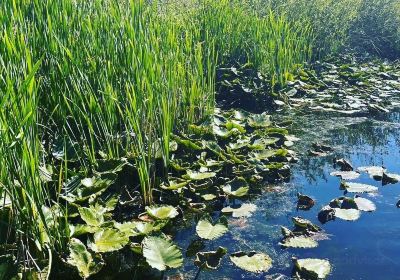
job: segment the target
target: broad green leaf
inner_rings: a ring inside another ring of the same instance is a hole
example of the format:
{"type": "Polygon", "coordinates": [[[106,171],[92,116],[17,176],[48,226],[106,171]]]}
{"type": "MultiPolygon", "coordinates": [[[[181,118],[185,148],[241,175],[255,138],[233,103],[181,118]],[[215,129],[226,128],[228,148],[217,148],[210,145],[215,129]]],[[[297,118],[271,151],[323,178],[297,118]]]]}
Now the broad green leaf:
{"type": "Polygon", "coordinates": [[[92,275],[98,273],[104,265],[103,259],[102,261],[101,255],[97,254],[93,254],[88,251],[83,243],[79,239],[72,238],[69,245],[70,254],[67,260],[68,263],[74,266],[78,269],[79,274],[85,279],[92,275]]]}
{"type": "Polygon", "coordinates": [[[95,252],[102,252],[100,253],[116,251],[122,249],[129,241],[128,235],[125,234],[116,229],[112,229],[106,228],[108,229],[102,229],[94,234],[93,241],[89,241],[88,247],[95,252]]]}
{"type": "Polygon", "coordinates": [[[95,227],[97,227],[101,226],[104,222],[104,212],[100,211],[97,211],[97,209],[91,206],[89,207],[91,208],[83,207],[79,207],[78,210],[83,221],[85,221],[87,225],[95,227]]]}
{"type": "Polygon", "coordinates": [[[254,128],[264,128],[270,126],[271,126],[272,123],[270,119],[271,116],[265,113],[261,114],[257,114],[251,115],[248,119],[248,125],[254,128]]]}
{"type": "Polygon", "coordinates": [[[237,197],[241,197],[247,195],[248,191],[249,191],[249,187],[245,179],[241,177],[238,177],[233,180],[229,182],[224,186],[223,185],[222,189],[227,195],[237,197]]]}
{"type": "Polygon", "coordinates": [[[196,227],[196,231],[199,237],[200,237],[204,239],[212,240],[216,239],[220,237],[228,231],[228,223],[227,218],[223,216],[219,218],[219,220],[215,223],[213,223],[211,217],[207,215],[201,219],[198,223],[196,227]]]}
{"type": "Polygon", "coordinates": [[[220,265],[222,258],[226,253],[227,252],[226,248],[222,247],[220,247],[215,251],[201,252],[197,252],[195,262],[194,260],[195,265],[203,269],[213,269],[213,270],[217,269],[220,265]]]}
{"type": "Polygon", "coordinates": [[[143,249],[143,255],[146,259],[147,263],[152,267],[162,271],[166,270],[168,268],[176,268],[180,267],[183,263],[183,258],[182,253],[178,247],[169,240],[159,237],[147,237],[142,241],[143,249]]]}
{"type": "Polygon", "coordinates": [[[186,170],[187,173],[184,177],[190,180],[202,180],[212,178],[216,176],[216,173],[214,172],[198,172],[190,170],[186,170]]]}
{"type": "Polygon", "coordinates": [[[162,221],[150,222],[136,221],[132,221],[134,222],[130,222],[120,223],[114,222],[114,227],[118,229],[120,231],[128,235],[129,236],[134,236],[147,235],[153,232],[160,231],[166,224],[166,222],[162,221]]]}
{"type": "Polygon", "coordinates": [[[267,160],[272,157],[279,156],[283,156],[283,157],[287,155],[287,150],[283,149],[272,150],[266,149],[264,150],[262,150],[252,153],[253,157],[258,160],[267,160]]]}
{"type": "Polygon", "coordinates": [[[221,212],[224,213],[231,213],[232,215],[232,217],[248,217],[252,216],[252,213],[256,211],[257,207],[257,206],[251,203],[244,203],[238,208],[233,208],[229,206],[222,209],[221,212]]]}
{"type": "Polygon", "coordinates": [[[331,266],[328,260],[307,258],[308,259],[296,259],[294,260],[296,269],[303,275],[310,278],[311,279],[324,279],[328,276],[331,271],[331,266]]]}
{"type": "Polygon", "coordinates": [[[70,237],[76,237],[84,234],[91,233],[95,233],[99,228],[96,226],[92,226],[85,224],[78,224],[74,225],[70,224],[69,227],[70,233],[70,237]]]}
{"type": "Polygon", "coordinates": [[[292,237],[286,238],[279,244],[285,247],[300,248],[314,248],[318,246],[318,244],[316,241],[309,237],[305,236],[294,236],[296,237],[292,237]]]}
{"type": "Polygon", "coordinates": [[[247,271],[256,273],[267,272],[272,266],[272,259],[267,255],[263,253],[251,252],[246,253],[244,252],[237,252],[230,255],[230,258],[233,263],[240,268],[247,271]]]}
{"type": "Polygon", "coordinates": [[[174,218],[179,214],[176,208],[172,206],[168,205],[164,205],[158,206],[159,205],[155,205],[151,206],[147,206],[146,208],[146,212],[153,218],[159,220],[163,220],[170,219],[174,218]]]}

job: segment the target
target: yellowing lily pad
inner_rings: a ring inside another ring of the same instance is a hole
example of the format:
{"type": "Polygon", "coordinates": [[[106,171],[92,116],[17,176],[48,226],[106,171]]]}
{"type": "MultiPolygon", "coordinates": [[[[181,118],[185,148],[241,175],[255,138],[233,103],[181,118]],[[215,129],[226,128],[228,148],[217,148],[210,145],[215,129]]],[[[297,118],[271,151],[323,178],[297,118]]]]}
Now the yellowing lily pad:
{"type": "Polygon", "coordinates": [[[306,279],[324,279],[330,274],[331,270],[331,266],[328,260],[320,259],[306,258],[308,259],[296,259],[294,260],[295,266],[298,271],[302,275],[306,277],[308,278],[306,279]]]}
{"type": "Polygon", "coordinates": [[[236,252],[230,255],[230,257],[231,261],[237,266],[242,269],[250,272],[257,273],[267,272],[272,266],[272,259],[267,255],[263,253],[253,252],[247,252],[249,253],[241,252],[236,252]]]}
{"type": "Polygon", "coordinates": [[[196,227],[196,231],[199,237],[200,237],[204,239],[213,240],[218,238],[225,234],[228,230],[228,222],[226,218],[227,217],[222,216],[216,223],[213,223],[211,217],[207,215],[199,221],[196,227]]]}
{"type": "Polygon", "coordinates": [[[216,173],[214,172],[197,172],[195,171],[187,170],[187,174],[184,177],[190,180],[202,180],[211,178],[216,176],[216,173]]]}
{"type": "Polygon", "coordinates": [[[172,206],[168,205],[156,206],[158,205],[154,205],[152,206],[148,206],[146,207],[146,211],[152,218],[160,220],[165,220],[174,218],[179,214],[176,208],[172,206]]]}
{"type": "Polygon", "coordinates": [[[314,248],[318,246],[318,242],[317,242],[311,238],[306,236],[297,236],[293,237],[286,238],[279,244],[282,245],[283,247],[300,248],[314,248]]]}

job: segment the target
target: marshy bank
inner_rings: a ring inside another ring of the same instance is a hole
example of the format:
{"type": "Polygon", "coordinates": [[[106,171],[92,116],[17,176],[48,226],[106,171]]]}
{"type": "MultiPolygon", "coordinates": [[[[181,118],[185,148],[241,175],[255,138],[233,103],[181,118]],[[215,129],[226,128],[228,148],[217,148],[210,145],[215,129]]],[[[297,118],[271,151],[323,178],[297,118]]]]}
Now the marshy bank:
{"type": "Polygon", "coordinates": [[[391,280],[398,260],[387,247],[378,244],[376,252],[382,257],[373,262],[355,262],[359,255],[371,256],[362,245],[370,241],[387,239],[389,235],[361,235],[367,226],[378,230],[396,214],[396,185],[377,189],[366,173],[383,183],[396,183],[398,144],[396,130],[398,118],[395,111],[400,87],[399,62],[383,60],[398,58],[400,10],[397,1],[290,1],[119,1],[98,0],[93,2],[46,0],[12,0],[0,3],[2,30],[0,34],[0,155],[2,160],[0,172],[0,279],[119,279],[215,277],[231,279],[246,278],[342,278],[346,275],[363,279],[362,265],[368,264],[369,274],[383,268],[391,280]],[[324,175],[333,168],[333,162],[343,170],[332,174],[342,177],[343,182],[324,175]],[[348,262],[340,262],[341,246],[346,249],[348,262]],[[333,218],[358,221],[354,223],[327,222],[333,218]],[[311,187],[324,185],[324,179],[336,188],[311,187]],[[325,219],[316,219],[324,205],[325,219]],[[295,212],[296,206],[310,211],[295,212]],[[361,214],[361,209],[375,212],[361,214]],[[370,158],[363,153],[372,150],[370,158]],[[357,54],[350,56],[349,47],[357,54]]]}

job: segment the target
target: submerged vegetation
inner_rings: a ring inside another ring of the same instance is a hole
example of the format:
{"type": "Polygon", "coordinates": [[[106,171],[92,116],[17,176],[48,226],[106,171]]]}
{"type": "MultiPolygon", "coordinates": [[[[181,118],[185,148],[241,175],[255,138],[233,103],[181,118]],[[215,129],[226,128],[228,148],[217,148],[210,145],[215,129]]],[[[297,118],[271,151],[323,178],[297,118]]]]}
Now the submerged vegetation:
{"type": "MultiPolygon", "coordinates": [[[[234,217],[249,217],[257,209],[253,203],[235,204],[235,200],[260,192],[260,183],[286,180],[290,174],[288,163],[297,161],[290,148],[297,139],[288,134],[286,122],[274,122],[267,113],[254,114],[241,110],[218,109],[217,100],[228,97],[233,92],[240,92],[239,99],[247,95],[267,101],[265,111],[279,103],[278,97],[286,102],[295,79],[304,79],[300,87],[307,94],[314,88],[325,88],[311,71],[305,71],[306,64],[317,58],[338,53],[355,38],[351,34],[373,38],[365,15],[372,14],[384,27],[374,34],[373,50],[399,55],[400,25],[400,8],[395,0],[377,1],[375,7],[362,0],[354,1],[256,1],[153,1],[7,0],[0,3],[0,153],[0,279],[70,279],[96,277],[99,272],[117,274],[112,268],[116,253],[131,257],[134,261],[124,272],[149,273],[150,267],[161,271],[182,266],[183,254],[170,238],[174,231],[174,217],[201,214],[196,230],[200,238],[208,240],[219,238],[229,230],[224,215],[215,221],[206,213],[215,208],[234,217]]],[[[239,267],[255,272],[268,271],[272,264],[271,258],[262,252],[229,252],[231,261],[239,267]]],[[[227,251],[224,247],[210,252],[198,252],[194,252],[199,270],[216,268],[227,251]]],[[[351,82],[362,78],[351,64],[334,73],[351,82]]],[[[316,261],[323,262],[325,276],[330,270],[330,265],[323,260],[308,259],[295,261],[301,272],[316,261]]],[[[293,235],[286,245],[299,242],[293,235]]],[[[381,110],[381,104],[372,105],[372,109],[381,110]]],[[[366,48],[358,40],[354,47],[366,48]]],[[[345,185],[348,191],[356,187],[345,185]]]]}

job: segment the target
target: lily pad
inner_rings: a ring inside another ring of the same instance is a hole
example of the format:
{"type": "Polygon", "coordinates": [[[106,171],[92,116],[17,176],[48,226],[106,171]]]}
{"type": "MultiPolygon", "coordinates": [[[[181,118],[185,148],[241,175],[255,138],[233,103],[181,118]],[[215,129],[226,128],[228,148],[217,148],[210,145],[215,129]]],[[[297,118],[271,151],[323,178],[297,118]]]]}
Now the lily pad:
{"type": "Polygon", "coordinates": [[[144,239],[142,243],[143,247],[143,255],[146,259],[147,263],[152,267],[162,271],[166,270],[168,268],[177,268],[183,265],[183,258],[181,250],[172,242],[164,238],[151,236],[144,239]]]}
{"type": "Polygon", "coordinates": [[[263,113],[261,114],[254,114],[249,117],[248,118],[248,124],[250,127],[257,128],[263,128],[271,126],[272,123],[270,119],[271,117],[272,116],[265,114],[267,113],[263,113]]]}
{"type": "Polygon", "coordinates": [[[360,173],[353,171],[335,171],[330,173],[331,176],[335,176],[339,177],[343,180],[352,180],[357,179],[360,175],[360,173]]]}
{"type": "Polygon", "coordinates": [[[378,188],[374,186],[365,184],[348,182],[342,182],[341,185],[341,189],[343,189],[351,193],[364,193],[377,192],[378,190],[378,188]]]}
{"type": "Polygon", "coordinates": [[[219,247],[216,251],[203,252],[199,252],[196,254],[196,258],[194,262],[196,266],[197,266],[203,269],[213,269],[213,270],[217,269],[220,265],[222,257],[226,254],[227,250],[223,247],[219,247]]]}
{"type": "Polygon", "coordinates": [[[299,217],[292,217],[292,221],[296,227],[309,230],[315,232],[321,231],[321,228],[316,225],[315,225],[310,221],[306,219],[299,217]]]}
{"type": "Polygon", "coordinates": [[[358,167],[357,170],[361,172],[367,172],[370,176],[371,177],[376,180],[382,180],[383,174],[386,170],[384,167],[380,166],[364,166],[362,167],[358,167]]]}
{"type": "Polygon", "coordinates": [[[222,189],[223,190],[225,194],[230,195],[228,196],[241,197],[247,195],[248,191],[249,191],[249,187],[245,179],[241,177],[238,177],[231,181],[226,184],[222,189]]]}
{"type": "Polygon", "coordinates": [[[67,262],[72,265],[76,267],[80,275],[84,278],[88,278],[92,275],[97,273],[100,271],[104,264],[100,254],[95,254],[91,253],[87,250],[85,245],[78,239],[73,238],[70,240],[69,247],[70,253],[67,262]]]}
{"type": "Polygon", "coordinates": [[[212,194],[205,194],[201,196],[204,200],[209,201],[214,200],[216,197],[216,195],[212,194]]]}
{"type": "Polygon", "coordinates": [[[147,235],[153,232],[156,232],[161,230],[166,224],[166,222],[164,221],[147,222],[141,221],[135,221],[131,222],[127,222],[123,223],[114,222],[114,227],[123,233],[129,236],[129,237],[134,236],[147,235]]]}
{"type": "Polygon", "coordinates": [[[317,242],[311,238],[306,236],[296,236],[292,237],[286,238],[279,244],[284,247],[301,248],[314,248],[318,246],[318,242],[317,242]]]}
{"type": "Polygon", "coordinates": [[[232,215],[232,217],[250,217],[255,210],[256,212],[257,207],[255,204],[249,203],[244,203],[238,208],[233,208],[229,206],[222,209],[221,212],[224,213],[231,213],[232,215]]]}
{"type": "Polygon", "coordinates": [[[260,253],[252,251],[252,252],[245,253],[247,252],[236,252],[230,255],[230,258],[233,263],[237,266],[242,269],[250,272],[257,273],[267,272],[272,266],[272,259],[267,255],[263,253],[260,253]]]}
{"type": "Polygon", "coordinates": [[[96,211],[98,210],[94,207],[92,205],[90,208],[84,207],[79,207],[78,210],[81,218],[85,221],[87,225],[97,227],[104,223],[104,212],[100,211],[96,211]]]}
{"type": "Polygon", "coordinates": [[[228,230],[228,222],[226,218],[227,217],[221,216],[219,219],[216,223],[213,223],[211,217],[207,215],[201,219],[198,223],[196,227],[196,231],[199,237],[203,238],[204,239],[213,240],[218,238],[225,234],[228,230]]]}
{"type": "Polygon", "coordinates": [[[88,247],[95,252],[98,252],[102,253],[116,251],[122,249],[126,245],[127,245],[129,241],[129,236],[115,229],[106,228],[100,230],[94,234],[93,241],[89,241],[88,247]]]}
{"type": "Polygon", "coordinates": [[[216,176],[216,173],[214,172],[199,172],[188,170],[187,169],[187,173],[184,177],[190,180],[202,180],[212,178],[216,176]]]}
{"type": "Polygon", "coordinates": [[[357,209],[348,209],[334,208],[335,217],[348,221],[354,221],[359,219],[361,215],[361,211],[357,209]]]}
{"type": "Polygon", "coordinates": [[[306,279],[324,279],[330,274],[331,270],[331,266],[328,260],[320,259],[306,258],[308,259],[296,259],[294,260],[295,266],[299,273],[306,277],[308,278],[306,279]]]}
{"type": "Polygon", "coordinates": [[[359,210],[364,211],[371,212],[376,210],[376,205],[371,201],[365,198],[359,197],[355,197],[354,200],[357,205],[358,209],[359,210]]]}
{"type": "Polygon", "coordinates": [[[159,220],[165,220],[174,218],[179,214],[176,208],[172,206],[168,205],[156,206],[158,205],[155,205],[151,206],[147,206],[146,208],[146,212],[153,218],[159,220]]]}

